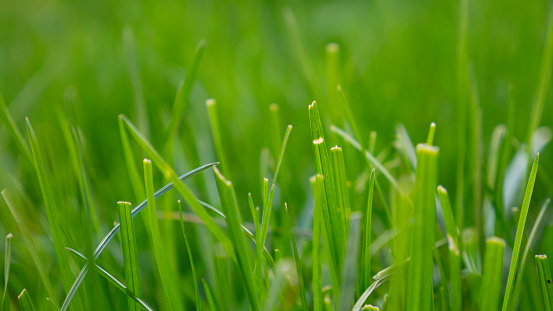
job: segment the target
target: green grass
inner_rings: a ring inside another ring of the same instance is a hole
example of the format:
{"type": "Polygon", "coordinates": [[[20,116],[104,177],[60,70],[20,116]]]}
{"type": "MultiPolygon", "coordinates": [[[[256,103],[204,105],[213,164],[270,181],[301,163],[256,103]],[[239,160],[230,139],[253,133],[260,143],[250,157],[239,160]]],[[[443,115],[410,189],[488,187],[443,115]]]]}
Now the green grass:
{"type": "Polygon", "coordinates": [[[498,310],[553,310],[553,288],[551,284],[552,230],[550,199],[553,193],[552,121],[553,15],[550,1],[399,1],[300,2],[287,0],[262,2],[184,1],[61,2],[50,0],[7,1],[0,11],[0,159],[0,236],[0,264],[2,310],[369,310],[498,310]]]}

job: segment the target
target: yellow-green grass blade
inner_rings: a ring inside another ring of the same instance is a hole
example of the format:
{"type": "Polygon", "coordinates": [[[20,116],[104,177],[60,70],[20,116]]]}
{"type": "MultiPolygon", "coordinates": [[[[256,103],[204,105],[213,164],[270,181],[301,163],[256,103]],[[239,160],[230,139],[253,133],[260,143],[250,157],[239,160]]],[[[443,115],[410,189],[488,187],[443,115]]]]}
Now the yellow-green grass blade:
{"type": "Polygon", "coordinates": [[[27,158],[30,162],[33,162],[33,158],[31,154],[30,150],[24,138],[24,137],[19,129],[16,125],[14,120],[7,108],[3,98],[0,93],[0,120],[4,123],[9,134],[15,141],[21,152],[24,153],[27,158]]]}
{"type": "Polygon", "coordinates": [[[530,158],[533,149],[531,136],[538,127],[540,123],[548,90],[550,83],[551,74],[553,62],[553,10],[550,10],[549,19],[543,54],[542,55],[538,84],[536,88],[536,93],[532,107],[531,114],[527,136],[527,143],[530,145],[528,149],[530,158]]]}
{"type": "Polygon", "coordinates": [[[210,287],[205,280],[205,279],[200,280],[202,281],[203,286],[206,297],[207,303],[211,311],[216,311],[218,310],[214,299],[213,296],[212,291],[210,287]]]}
{"type": "Polygon", "coordinates": [[[178,204],[179,212],[180,216],[180,220],[182,232],[186,246],[191,266],[194,284],[196,303],[196,308],[198,311],[201,310],[198,284],[196,270],[194,261],[187,235],[186,235],[183,216],[182,211],[181,201],[179,199],[178,204]]]}
{"type": "MultiPolygon", "coordinates": [[[[87,262],[79,273],[65,299],[61,309],[63,311],[67,309],[74,295],[83,281],[89,269],[87,262]]],[[[93,255],[95,260],[96,260],[106,247],[108,243],[112,240],[120,229],[120,224],[116,224],[112,229],[99,244],[95,250],[93,255]]],[[[178,179],[179,183],[217,164],[216,162],[201,166],[182,175],[178,179]]],[[[170,182],[155,192],[154,197],[157,198],[161,196],[174,187],[173,182],[170,182]]],[[[132,214],[133,218],[148,205],[148,200],[144,200],[132,210],[132,214]]]]}
{"type": "Polygon", "coordinates": [[[404,125],[400,123],[395,127],[395,131],[398,137],[406,157],[413,170],[416,168],[416,153],[415,148],[404,125]]]}
{"type": "Polygon", "coordinates": [[[449,271],[451,287],[451,302],[450,306],[452,311],[462,311],[462,299],[461,276],[461,259],[460,254],[458,229],[454,217],[448,193],[446,189],[442,186],[438,186],[437,190],[444,218],[446,229],[449,252],[449,271]]]}
{"type": "Polygon", "coordinates": [[[166,149],[172,140],[172,138],[176,132],[180,123],[189,104],[189,99],[192,88],[197,78],[199,64],[204,52],[205,44],[205,40],[201,40],[196,47],[185,76],[184,80],[181,84],[177,93],[173,107],[170,120],[164,136],[164,141],[162,150],[166,149]]]}
{"type": "Polygon", "coordinates": [[[208,112],[210,120],[213,138],[217,159],[220,163],[219,168],[227,177],[227,178],[231,179],[230,168],[229,169],[230,164],[227,159],[227,155],[224,149],[223,144],[221,125],[219,118],[219,114],[217,110],[217,104],[215,99],[206,99],[206,105],[208,112]]]}
{"type": "Polygon", "coordinates": [[[46,298],[47,301],[52,310],[57,311],[61,310],[59,308],[54,301],[50,298],[46,298]]]}
{"type": "Polygon", "coordinates": [[[56,204],[52,191],[49,178],[46,171],[42,156],[34,130],[28,118],[26,119],[27,129],[35,170],[37,174],[41,192],[43,198],[49,225],[54,245],[56,256],[58,260],[58,264],[60,268],[61,278],[65,291],[69,293],[72,284],[73,274],[70,268],[67,254],[64,249],[65,242],[59,218],[60,212],[56,204]]]}
{"type": "Polygon", "coordinates": [[[316,176],[312,176],[311,180],[314,196],[313,226],[312,233],[313,231],[312,244],[312,273],[313,277],[312,281],[313,299],[313,311],[322,311],[322,291],[321,268],[321,232],[323,189],[324,186],[322,178],[318,182],[316,176]]]}
{"type": "Polygon", "coordinates": [[[149,159],[144,159],[144,174],[145,186],[148,203],[148,211],[152,241],[154,248],[156,263],[160,276],[163,289],[169,310],[182,310],[179,306],[183,305],[176,292],[175,276],[169,273],[169,263],[165,256],[157,216],[156,200],[154,194],[152,163],[149,159]]]}
{"type": "MultiPolygon", "coordinates": [[[[360,297],[353,306],[352,311],[361,311],[366,301],[369,297],[372,292],[386,281],[390,275],[392,275],[393,271],[389,271],[391,272],[387,273],[381,277],[376,278],[374,282],[362,293],[360,297]]],[[[385,268],[387,269],[391,268],[389,267],[390,268],[385,268]]]]}
{"type": "MultiPolygon", "coordinates": [[[[118,203],[120,224],[121,228],[121,237],[123,253],[125,277],[128,289],[138,297],[142,297],[142,289],[140,277],[140,273],[135,233],[131,209],[131,203],[119,201],[118,203]]],[[[128,298],[128,306],[129,310],[139,310],[138,305],[130,298],[128,298]]]]}
{"type": "Polygon", "coordinates": [[[347,310],[353,305],[355,297],[355,289],[358,276],[359,256],[358,256],[360,241],[359,237],[360,233],[361,222],[362,216],[361,212],[355,212],[351,215],[349,232],[345,258],[342,273],[341,272],[342,277],[340,289],[339,299],[337,303],[339,310],[347,310]]]}
{"type": "Polygon", "coordinates": [[[136,162],[133,157],[133,154],[126,129],[124,119],[120,118],[118,119],[119,128],[125,159],[126,166],[134,193],[137,200],[142,199],[146,197],[144,186],[142,182],[140,182],[142,178],[139,173],[136,162]]]}
{"type": "Polygon", "coordinates": [[[372,214],[373,198],[375,178],[375,170],[374,167],[371,171],[369,182],[369,188],[367,204],[367,208],[364,214],[363,214],[362,241],[361,257],[359,290],[363,289],[368,287],[371,279],[370,271],[371,263],[371,248],[372,214]]]}
{"type": "Polygon", "coordinates": [[[542,222],[544,221],[545,215],[550,205],[551,200],[548,197],[544,202],[536,220],[528,237],[524,251],[522,255],[520,265],[519,272],[516,279],[514,288],[512,298],[511,310],[514,310],[520,296],[522,290],[526,265],[528,257],[531,252],[531,248],[535,238],[538,230],[541,226],[542,222]]]}
{"type": "Polygon", "coordinates": [[[480,306],[480,310],[484,311],[487,310],[498,310],[500,302],[502,281],[503,256],[505,244],[503,239],[496,237],[490,237],[487,242],[486,252],[483,270],[483,275],[481,289],[480,306]]]}
{"type": "Polygon", "coordinates": [[[23,289],[19,296],[18,297],[19,302],[22,311],[34,311],[35,309],[28,293],[26,289],[23,289]]]}
{"type": "MultiPolygon", "coordinates": [[[[122,292],[127,295],[130,299],[140,307],[145,310],[150,311],[152,310],[143,300],[135,295],[130,289],[100,266],[95,263],[95,267],[99,274],[105,278],[108,281],[122,292]]],[[[67,247],[66,249],[75,256],[83,262],[88,263],[89,259],[77,251],[71,248],[67,247]]]]}
{"type": "Polygon", "coordinates": [[[528,181],[518,222],[515,241],[509,271],[507,283],[502,308],[503,311],[507,310],[511,303],[516,303],[511,301],[512,292],[515,279],[518,261],[520,254],[520,249],[528,212],[537,173],[539,160],[539,154],[538,152],[533,164],[528,181]]]}
{"type": "MultiPolygon", "coordinates": [[[[395,189],[401,193],[401,190],[397,181],[378,159],[371,153],[367,150],[364,150],[364,154],[370,164],[374,166],[391,184],[395,189]]],[[[363,150],[359,142],[356,140],[349,134],[343,130],[335,126],[331,126],[330,130],[338,135],[348,142],[356,149],[360,151],[363,150]]]]}
{"type": "Polygon", "coordinates": [[[256,285],[253,272],[251,268],[252,266],[250,255],[251,251],[243,234],[242,235],[241,222],[241,218],[232,182],[226,179],[217,168],[214,168],[221,202],[223,207],[223,211],[227,217],[225,220],[227,224],[230,236],[233,243],[238,266],[241,272],[249,299],[251,308],[255,311],[261,310],[259,299],[256,289],[256,285]]]}
{"type": "Polygon", "coordinates": [[[10,272],[11,258],[11,248],[13,235],[14,234],[10,233],[6,236],[5,241],[4,266],[4,289],[2,299],[2,311],[9,311],[10,309],[8,293],[8,285],[10,272]]]}
{"type": "Polygon", "coordinates": [[[428,145],[432,145],[433,143],[434,138],[436,129],[436,123],[432,122],[430,125],[429,132],[427,138],[426,144],[428,145]]]}
{"type": "Polygon", "coordinates": [[[411,238],[411,257],[408,273],[407,296],[407,311],[413,311],[430,310],[432,302],[432,285],[433,251],[435,246],[434,239],[436,224],[436,206],[435,193],[437,185],[437,170],[439,147],[431,146],[424,144],[417,145],[417,160],[416,177],[414,195],[414,208],[411,238]]]}
{"type": "Polygon", "coordinates": [[[546,311],[550,311],[553,310],[553,283],[550,271],[550,268],[547,257],[546,255],[537,255],[535,256],[540,285],[541,292],[544,308],[545,306],[546,311]]]}
{"type": "Polygon", "coordinates": [[[120,115],[126,124],[127,128],[146,154],[151,157],[158,168],[163,174],[165,178],[171,182],[178,192],[182,195],[186,202],[192,209],[202,220],[208,229],[222,245],[234,261],[236,261],[236,259],[233,246],[229,239],[216,224],[207,212],[203,209],[198,201],[186,185],[180,182],[178,177],[174,171],[165,161],[149,142],[124,115],[120,115]]]}
{"type": "Polygon", "coordinates": [[[295,236],[293,230],[293,226],[289,215],[288,208],[287,204],[285,202],[285,210],[290,234],[296,269],[299,285],[300,296],[302,306],[300,307],[304,310],[308,310],[305,287],[303,277],[302,267],[296,242],[295,236]]]}
{"type": "Polygon", "coordinates": [[[347,229],[349,219],[349,215],[351,211],[349,194],[347,185],[347,181],[346,172],[343,153],[342,148],[335,146],[330,149],[331,160],[333,169],[336,193],[337,210],[340,223],[342,227],[341,231],[345,233],[347,229]]]}
{"type": "Polygon", "coordinates": [[[46,291],[48,296],[55,297],[55,292],[47,275],[44,263],[40,257],[37,249],[29,230],[26,225],[21,215],[19,210],[12,199],[7,189],[2,190],[2,195],[20,230],[26,245],[28,249],[32,259],[37,269],[39,276],[46,291]]]}

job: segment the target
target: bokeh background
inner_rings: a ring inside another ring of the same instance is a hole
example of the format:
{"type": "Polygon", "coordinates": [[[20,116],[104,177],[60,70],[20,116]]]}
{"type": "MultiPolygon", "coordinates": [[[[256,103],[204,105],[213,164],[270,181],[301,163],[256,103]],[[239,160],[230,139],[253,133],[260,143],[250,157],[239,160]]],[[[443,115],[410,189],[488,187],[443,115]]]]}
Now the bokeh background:
{"type": "MultiPolygon", "coordinates": [[[[206,43],[205,52],[175,148],[174,166],[178,174],[191,169],[196,165],[216,160],[205,100],[212,97],[217,100],[229,165],[241,204],[246,202],[248,192],[260,199],[262,171],[260,165],[262,148],[270,148],[269,105],[276,102],[280,107],[282,133],[286,124],[294,126],[285,156],[286,170],[292,192],[279,202],[288,201],[298,216],[310,203],[311,192],[308,178],[314,173],[307,106],[314,100],[320,102],[327,132],[331,119],[326,73],[325,47],[329,43],[336,42],[341,47],[339,77],[358,123],[368,140],[370,130],[378,133],[376,150],[381,151],[393,141],[396,124],[403,123],[414,143],[425,141],[430,122],[437,122],[435,144],[441,147],[439,182],[449,189],[455,189],[455,172],[457,151],[457,55],[459,3],[451,0],[292,1],[129,1],[0,0],[0,91],[19,128],[25,131],[25,115],[31,120],[45,153],[52,178],[66,203],[77,201],[76,179],[69,165],[66,146],[61,134],[56,109],[63,108],[65,95],[76,92],[78,100],[74,110],[84,143],[84,152],[100,219],[107,230],[118,217],[115,202],[122,199],[136,203],[125,165],[118,125],[118,115],[122,113],[137,121],[137,101],[146,108],[147,124],[141,128],[154,145],[160,141],[169,119],[177,89],[185,74],[196,45],[203,39],[206,43]],[[187,133],[194,133],[194,147],[188,146],[187,133]],[[298,36],[289,27],[292,18],[297,22],[298,36]],[[198,159],[189,157],[191,147],[198,159]]],[[[478,86],[482,117],[482,144],[486,153],[493,127],[507,121],[509,85],[513,86],[516,116],[514,136],[521,142],[526,139],[531,106],[536,93],[551,1],[471,0],[469,6],[467,53],[478,86]]],[[[36,177],[5,129],[0,130],[1,187],[10,189],[22,207],[33,232],[46,232],[36,177]]],[[[541,125],[550,125],[553,120],[552,92],[547,92],[541,125]]],[[[540,171],[553,168],[550,146],[541,154],[540,171]]],[[[13,221],[2,221],[0,234],[16,230],[13,221]]],[[[351,180],[363,171],[350,164],[348,171],[351,180]]],[[[0,215],[4,220],[12,217],[3,202],[0,215]]],[[[205,199],[217,202],[212,190],[201,193],[205,199]]],[[[547,187],[539,183],[537,193],[543,193],[547,187]]],[[[331,144],[340,141],[331,136],[331,144]]],[[[13,269],[24,270],[24,265],[13,269]]]]}

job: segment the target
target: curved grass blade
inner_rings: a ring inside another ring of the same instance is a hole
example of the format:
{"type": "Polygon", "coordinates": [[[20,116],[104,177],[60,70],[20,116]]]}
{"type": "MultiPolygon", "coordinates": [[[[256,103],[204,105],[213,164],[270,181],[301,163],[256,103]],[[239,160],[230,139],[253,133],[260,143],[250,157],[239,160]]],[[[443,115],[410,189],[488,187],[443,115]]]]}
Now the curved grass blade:
{"type": "Polygon", "coordinates": [[[514,310],[520,296],[522,289],[526,264],[529,254],[530,254],[532,245],[536,236],[536,234],[542,223],[545,217],[544,217],[550,205],[551,200],[548,198],[544,202],[536,220],[528,237],[524,251],[522,256],[518,275],[516,279],[514,288],[512,296],[512,304],[511,310],[514,310]]]}
{"type": "Polygon", "coordinates": [[[46,299],[52,310],[57,311],[61,310],[59,308],[54,301],[50,298],[46,298],[46,299]]]}
{"type": "Polygon", "coordinates": [[[503,257],[505,242],[502,238],[492,237],[487,240],[486,255],[483,271],[483,278],[481,288],[481,297],[480,310],[484,311],[487,310],[498,310],[501,294],[502,279],[503,257]]]}
{"type": "MultiPolygon", "coordinates": [[[[88,271],[88,263],[84,265],[69,291],[61,308],[61,311],[67,310],[68,307],[75,293],[81,284],[88,271]]],[[[94,259],[97,259],[109,242],[110,242],[120,229],[120,224],[116,224],[112,230],[107,234],[94,251],[94,259]]],[[[218,164],[218,161],[213,163],[209,163],[188,172],[182,175],[177,179],[179,183],[206,169],[218,164]]],[[[158,198],[174,187],[173,182],[170,182],[160,189],[154,194],[154,198],[158,198]]],[[[133,218],[143,209],[148,206],[148,201],[144,200],[132,210],[132,216],[133,218]]]]}
{"type": "Polygon", "coordinates": [[[14,234],[10,233],[6,236],[5,243],[5,256],[4,265],[4,288],[2,300],[2,310],[4,311],[8,311],[10,310],[9,305],[9,300],[7,296],[8,292],[8,284],[10,272],[11,256],[11,247],[13,235],[14,234]]]}
{"type": "Polygon", "coordinates": [[[285,210],[287,218],[290,235],[292,243],[292,247],[295,261],[296,270],[298,278],[301,303],[302,305],[302,309],[307,311],[308,309],[306,298],[305,286],[304,284],[302,268],[300,259],[297,247],[295,236],[293,230],[293,226],[289,215],[287,203],[285,203],[285,210]]]}
{"type": "Polygon", "coordinates": [[[142,178],[140,177],[138,169],[134,159],[132,150],[125,127],[124,120],[121,118],[118,119],[119,128],[125,159],[125,161],[133,190],[136,198],[141,199],[146,197],[144,186],[141,182],[142,178]]]}
{"type": "Polygon", "coordinates": [[[508,308],[511,302],[512,291],[515,277],[522,239],[527,216],[535,181],[536,178],[539,160],[539,152],[534,161],[527,185],[519,218],[513,251],[505,293],[502,307],[502,311],[506,311],[508,308]]]}
{"type": "MultiPolygon", "coordinates": [[[[153,311],[144,301],[139,298],[130,290],[122,283],[100,266],[95,263],[95,266],[99,273],[107,280],[130,298],[146,311],[153,311]]],[[[67,250],[81,260],[86,263],[90,262],[86,257],[77,251],[71,248],[66,247],[67,250]]]]}
{"type": "Polygon", "coordinates": [[[392,274],[390,274],[380,278],[379,278],[372,283],[363,293],[352,308],[352,311],[361,311],[366,301],[372,292],[384,282],[388,279],[387,278],[392,274]]]}
{"type": "Polygon", "coordinates": [[[29,148],[25,141],[24,137],[19,129],[16,125],[14,120],[7,108],[3,98],[0,93],[0,119],[5,125],[7,130],[10,135],[14,139],[20,150],[24,153],[28,160],[32,163],[33,159],[29,148]]]}
{"type": "Polygon", "coordinates": [[[18,297],[19,302],[22,311],[33,311],[35,310],[29,295],[26,289],[23,289],[23,290],[18,297]]]}
{"type": "Polygon", "coordinates": [[[219,171],[216,167],[214,167],[220,199],[225,213],[227,216],[226,221],[231,239],[235,247],[237,262],[243,278],[250,303],[251,308],[255,311],[260,311],[261,309],[257,294],[257,288],[253,272],[251,268],[250,250],[242,233],[241,224],[241,219],[235,194],[232,182],[226,179],[219,171]]]}
{"type": "Polygon", "coordinates": [[[551,275],[548,260],[546,255],[537,255],[535,256],[539,278],[540,283],[540,287],[544,305],[547,311],[551,311],[553,308],[553,287],[551,275]]]}
{"type": "MultiPolygon", "coordinates": [[[[121,230],[121,237],[123,252],[124,266],[126,283],[130,291],[140,298],[142,295],[142,289],[141,284],[136,241],[134,227],[131,210],[131,203],[127,202],[120,202],[117,203],[119,208],[119,215],[121,230]]],[[[138,305],[135,304],[131,298],[128,298],[128,309],[131,311],[138,310],[138,305]]]]}
{"type": "Polygon", "coordinates": [[[182,211],[181,201],[179,199],[178,201],[178,207],[180,216],[180,220],[182,232],[185,242],[191,266],[194,283],[195,294],[196,298],[196,308],[198,311],[201,309],[200,302],[199,292],[197,279],[196,270],[194,262],[193,257],[189,243],[188,238],[185,231],[184,222],[182,211]]]}

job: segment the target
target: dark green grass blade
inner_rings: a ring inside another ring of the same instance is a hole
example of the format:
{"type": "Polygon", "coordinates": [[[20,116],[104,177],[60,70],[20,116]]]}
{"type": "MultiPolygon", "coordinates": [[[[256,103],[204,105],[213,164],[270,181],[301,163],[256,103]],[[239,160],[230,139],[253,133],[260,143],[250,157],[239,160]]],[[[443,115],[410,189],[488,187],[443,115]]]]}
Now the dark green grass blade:
{"type": "Polygon", "coordinates": [[[355,296],[355,289],[358,275],[359,257],[358,255],[360,242],[359,238],[362,216],[360,212],[356,212],[351,215],[348,242],[346,250],[346,257],[344,261],[343,269],[341,274],[342,276],[339,299],[337,303],[339,307],[339,310],[346,310],[353,305],[355,296]]]}
{"type": "Polygon", "coordinates": [[[195,213],[201,218],[210,232],[211,232],[218,242],[220,242],[231,257],[235,262],[236,259],[233,246],[229,239],[224,233],[216,224],[207,212],[203,209],[198,201],[186,185],[180,182],[175,172],[165,161],[149,142],[123,114],[119,116],[125,121],[127,128],[148,156],[151,157],[158,168],[163,174],[166,179],[173,183],[173,185],[182,196],[195,213]]]}
{"type": "Polygon", "coordinates": [[[184,80],[181,84],[177,93],[171,114],[171,119],[163,137],[164,137],[164,141],[162,150],[165,150],[172,140],[172,138],[176,132],[180,123],[183,119],[186,108],[188,107],[190,94],[193,86],[197,78],[199,64],[204,52],[205,45],[205,41],[201,40],[196,47],[185,76],[184,80]]]}
{"type": "Polygon", "coordinates": [[[520,296],[522,290],[526,265],[528,257],[531,252],[531,248],[535,238],[538,230],[541,226],[542,222],[544,221],[545,215],[550,205],[551,200],[548,198],[544,202],[536,220],[528,237],[524,251],[522,255],[520,263],[519,272],[516,279],[514,288],[512,296],[512,301],[511,310],[514,310],[520,296]]]}
{"type": "Polygon", "coordinates": [[[62,232],[59,216],[60,211],[58,209],[51,188],[49,178],[47,175],[46,170],[36,136],[29,120],[26,118],[27,130],[32,152],[33,160],[46,210],[47,217],[51,233],[53,239],[56,256],[58,260],[58,264],[60,268],[61,278],[65,291],[69,292],[72,283],[73,275],[70,269],[67,253],[64,250],[64,236],[62,232]]]}
{"type": "Polygon", "coordinates": [[[4,99],[0,93],[0,119],[5,125],[8,132],[12,137],[15,141],[21,152],[23,152],[29,161],[33,163],[33,158],[30,151],[28,146],[20,130],[16,125],[14,120],[7,108],[5,104],[4,99]]]}
{"type": "MultiPolygon", "coordinates": [[[[130,298],[139,306],[143,309],[150,311],[152,310],[142,299],[138,297],[128,288],[124,284],[118,280],[99,265],[95,264],[95,266],[100,275],[101,275],[113,285],[130,298]]],[[[67,247],[66,249],[71,253],[84,262],[87,263],[89,262],[89,259],[77,251],[71,248],[67,247]]]]}
{"type": "Polygon", "coordinates": [[[553,308],[553,282],[551,276],[548,260],[546,255],[537,255],[535,256],[539,278],[540,283],[540,287],[543,300],[543,303],[545,307],[546,311],[551,311],[553,308]]]}
{"type": "Polygon", "coordinates": [[[154,193],[152,164],[149,159],[144,159],[144,176],[146,193],[148,201],[148,211],[152,241],[154,248],[156,263],[158,268],[163,289],[169,310],[183,310],[177,306],[181,305],[180,299],[176,294],[176,287],[175,277],[169,273],[169,263],[166,259],[161,237],[157,216],[156,200],[154,193]]]}
{"type": "Polygon", "coordinates": [[[19,302],[22,311],[33,311],[35,310],[29,295],[25,288],[23,290],[18,297],[19,302]]]}
{"type": "Polygon", "coordinates": [[[484,311],[487,310],[498,310],[501,296],[502,277],[503,257],[505,244],[504,240],[496,237],[488,238],[487,244],[486,253],[483,271],[483,278],[481,288],[481,293],[480,310],[484,311]]]}
{"type": "Polygon", "coordinates": [[[257,296],[256,285],[253,272],[251,268],[252,266],[250,255],[251,251],[243,234],[242,235],[241,219],[235,194],[232,182],[225,179],[225,177],[221,174],[217,168],[214,168],[220,198],[226,218],[229,233],[235,247],[237,262],[241,272],[249,299],[251,308],[255,311],[262,310],[257,296]]]}
{"type": "Polygon", "coordinates": [[[293,226],[289,214],[287,205],[285,202],[285,210],[287,218],[290,235],[292,243],[292,248],[294,256],[296,268],[299,284],[299,288],[302,307],[303,310],[308,310],[305,287],[304,283],[301,263],[299,255],[295,237],[293,230],[293,226]]]}
{"type": "Polygon", "coordinates": [[[461,261],[459,245],[458,229],[454,218],[449,196],[447,190],[439,185],[437,190],[443,213],[446,228],[449,252],[450,268],[449,272],[451,285],[451,302],[450,306],[452,311],[458,311],[462,310],[462,299],[461,276],[461,261]]]}
{"type": "Polygon", "coordinates": [[[537,173],[539,160],[539,152],[535,159],[531,170],[526,189],[520,214],[517,229],[514,247],[510,265],[508,278],[502,308],[503,311],[507,310],[511,303],[516,303],[511,301],[512,292],[516,273],[521,244],[525,225],[532,194],[537,173]]]}
{"type": "MultiPolygon", "coordinates": [[[[66,297],[61,309],[63,311],[67,309],[75,293],[83,281],[88,271],[88,262],[81,270],[74,282],[69,292],[66,297]]],[[[96,260],[120,229],[120,225],[116,224],[112,230],[107,234],[94,251],[94,259],[96,260]]],[[[179,183],[217,164],[217,162],[206,164],[184,174],[177,179],[179,183]]],[[[156,199],[173,188],[174,184],[170,182],[160,189],[153,195],[156,199]]],[[[133,218],[148,205],[148,201],[144,200],[132,210],[132,214],[133,218]]]]}
{"type": "Polygon", "coordinates": [[[417,147],[417,160],[416,177],[414,195],[414,216],[412,227],[411,246],[411,259],[408,274],[407,301],[407,310],[414,311],[430,310],[432,301],[432,277],[434,241],[434,237],[436,225],[436,206],[435,193],[437,185],[437,168],[439,148],[420,143],[417,147]]]}
{"type": "Polygon", "coordinates": [[[199,295],[199,291],[196,270],[194,261],[187,235],[186,235],[183,216],[182,212],[182,208],[180,200],[178,202],[179,213],[182,232],[186,246],[191,266],[194,283],[194,287],[196,299],[196,309],[199,311],[201,308],[200,303],[201,303],[199,295]]]}
{"type": "Polygon", "coordinates": [[[48,278],[43,260],[40,257],[33,239],[17,207],[13,201],[7,189],[2,190],[2,195],[8,206],[20,230],[30,254],[33,261],[36,267],[41,280],[46,290],[47,294],[51,297],[55,297],[55,292],[48,278]]]}
{"type": "Polygon", "coordinates": [[[10,310],[8,294],[8,284],[10,272],[11,258],[11,248],[13,235],[10,232],[6,237],[5,242],[4,265],[4,289],[2,299],[2,311],[8,311],[10,310]]]}
{"type": "MultiPolygon", "coordinates": [[[[138,298],[142,297],[142,288],[141,284],[136,241],[131,209],[131,204],[128,202],[120,202],[117,203],[119,208],[119,215],[121,230],[121,237],[123,253],[125,276],[127,286],[131,292],[133,292],[138,298]]],[[[139,310],[138,306],[130,297],[128,300],[128,306],[129,310],[139,310]]]]}

